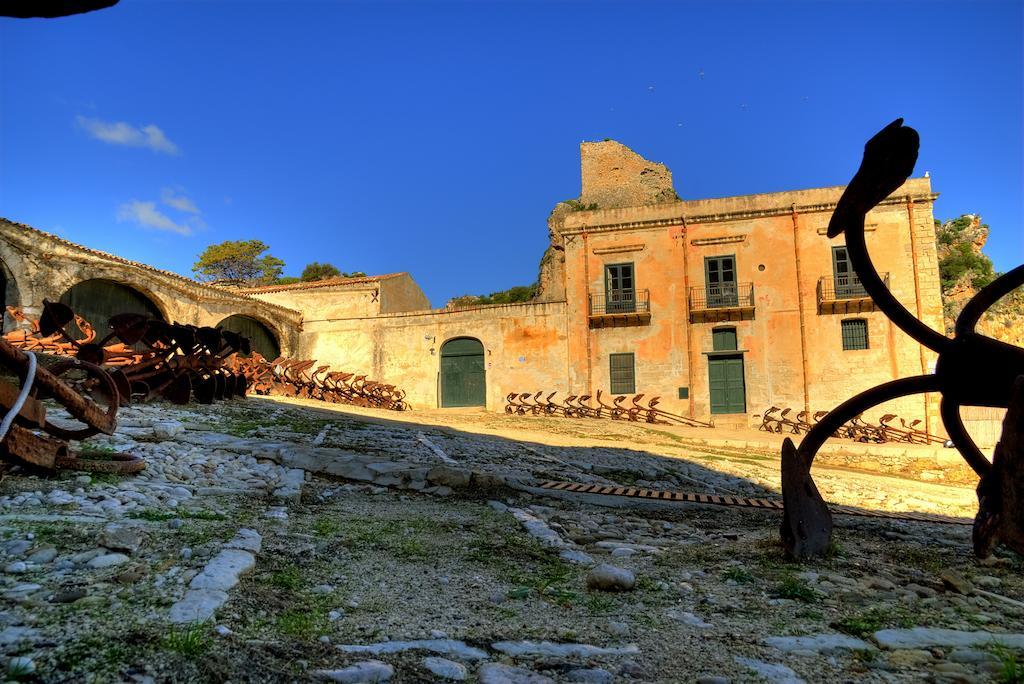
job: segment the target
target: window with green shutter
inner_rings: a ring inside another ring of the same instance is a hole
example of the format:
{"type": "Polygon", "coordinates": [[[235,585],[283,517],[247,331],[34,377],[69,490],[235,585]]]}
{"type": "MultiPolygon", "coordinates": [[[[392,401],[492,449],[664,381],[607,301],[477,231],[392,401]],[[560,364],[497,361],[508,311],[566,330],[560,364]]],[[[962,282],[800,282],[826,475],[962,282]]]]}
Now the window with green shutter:
{"type": "Polygon", "coordinates": [[[737,344],[737,339],[736,328],[731,327],[727,328],[717,328],[712,330],[713,351],[734,351],[738,349],[737,344]]]}
{"type": "Polygon", "coordinates": [[[610,355],[610,391],[612,395],[631,394],[635,393],[635,378],[634,353],[618,353],[610,355]]]}
{"type": "Polygon", "coordinates": [[[849,319],[841,321],[841,333],[843,350],[861,350],[869,348],[867,321],[864,319],[849,319]]]}

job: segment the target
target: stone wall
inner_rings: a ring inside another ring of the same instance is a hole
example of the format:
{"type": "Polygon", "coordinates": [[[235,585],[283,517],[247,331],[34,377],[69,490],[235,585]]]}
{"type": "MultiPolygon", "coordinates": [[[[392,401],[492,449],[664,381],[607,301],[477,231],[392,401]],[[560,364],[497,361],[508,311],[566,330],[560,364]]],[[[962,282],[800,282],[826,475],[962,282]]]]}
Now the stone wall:
{"type": "Polygon", "coordinates": [[[631,207],[678,200],[672,181],[672,174],[665,165],[647,160],[620,143],[610,140],[600,142],[583,142],[580,147],[582,186],[579,202],[583,205],[597,204],[598,208],[631,207]]]}
{"type": "Polygon", "coordinates": [[[407,400],[416,408],[438,407],[440,350],[445,341],[459,337],[470,337],[480,340],[485,350],[488,410],[502,411],[507,393],[546,390],[563,390],[568,386],[565,304],[556,302],[501,305],[458,310],[433,310],[324,321],[307,320],[299,356],[313,358],[336,369],[362,372],[376,380],[397,385],[407,392],[407,400]]]}
{"type": "Polygon", "coordinates": [[[228,290],[203,284],[179,275],[81,246],[22,224],[0,218],[0,255],[9,283],[7,304],[20,307],[33,317],[40,316],[43,298],[56,301],[75,284],[90,279],[106,279],[131,287],[151,300],[166,320],[202,326],[215,326],[229,316],[239,313],[263,322],[277,337],[283,353],[291,355],[298,346],[302,317],[297,311],[228,290]]]}

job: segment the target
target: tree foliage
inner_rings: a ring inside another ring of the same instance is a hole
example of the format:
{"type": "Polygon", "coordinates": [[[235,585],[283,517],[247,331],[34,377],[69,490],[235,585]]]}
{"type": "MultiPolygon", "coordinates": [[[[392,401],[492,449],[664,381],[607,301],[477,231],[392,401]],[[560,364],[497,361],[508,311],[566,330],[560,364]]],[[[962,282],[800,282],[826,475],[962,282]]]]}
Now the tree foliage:
{"type": "Polygon", "coordinates": [[[340,276],[341,272],[338,268],[329,263],[312,262],[303,269],[300,280],[304,282],[309,282],[321,280],[327,278],[340,276]]]}
{"type": "Polygon", "coordinates": [[[242,241],[227,241],[209,246],[199,255],[198,260],[193,266],[193,271],[201,281],[223,281],[248,286],[263,285],[273,283],[280,277],[284,267],[284,261],[269,254],[262,255],[270,248],[260,240],[244,240],[242,241]]]}
{"type": "Polygon", "coordinates": [[[449,300],[448,307],[455,308],[496,304],[505,304],[531,301],[538,293],[538,283],[527,286],[517,286],[487,295],[463,295],[449,300]]]}
{"type": "Polygon", "coordinates": [[[980,217],[968,214],[945,222],[935,221],[936,236],[939,258],[939,273],[943,292],[947,292],[963,280],[974,289],[979,289],[992,281],[996,275],[991,260],[980,251],[980,244],[984,243],[989,231],[988,225],[981,223],[980,217]]]}

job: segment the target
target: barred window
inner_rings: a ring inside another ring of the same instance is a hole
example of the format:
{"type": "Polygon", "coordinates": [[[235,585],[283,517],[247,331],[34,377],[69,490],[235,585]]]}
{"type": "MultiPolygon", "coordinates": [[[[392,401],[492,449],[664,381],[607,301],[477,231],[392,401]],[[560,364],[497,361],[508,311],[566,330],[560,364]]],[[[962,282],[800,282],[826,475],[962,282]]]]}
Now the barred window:
{"type": "Polygon", "coordinates": [[[864,319],[849,319],[841,321],[841,333],[843,350],[861,350],[869,348],[867,321],[864,319]]]}
{"type": "Polygon", "coordinates": [[[635,393],[635,376],[634,353],[618,353],[609,355],[610,363],[610,391],[612,395],[631,394],[635,393]]]}

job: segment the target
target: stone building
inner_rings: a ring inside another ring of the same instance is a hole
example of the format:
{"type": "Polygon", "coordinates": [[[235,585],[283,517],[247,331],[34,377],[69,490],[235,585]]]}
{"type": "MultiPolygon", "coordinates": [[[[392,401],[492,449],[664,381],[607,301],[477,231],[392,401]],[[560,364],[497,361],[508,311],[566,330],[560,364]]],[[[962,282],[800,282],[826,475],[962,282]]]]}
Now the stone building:
{"type": "MultiPolygon", "coordinates": [[[[309,358],[404,387],[414,408],[481,406],[501,412],[507,393],[544,390],[570,394],[634,394],[662,397],[662,409],[723,423],[747,423],[772,405],[811,410],[828,410],[858,391],[892,379],[933,371],[934,356],[898,330],[874,308],[851,270],[842,237],[830,240],[824,233],[842,186],[712,199],[680,200],[667,167],[644,159],[616,141],[581,144],[581,193],[578,199],[556,205],[548,221],[551,244],[543,258],[538,299],[529,303],[434,310],[408,273],[320,281],[231,292],[102,254],[111,278],[151,297],[164,316],[213,325],[234,314],[260,325],[287,355],[309,358]]],[[[867,216],[867,243],[876,264],[897,299],[921,320],[941,331],[942,311],[932,213],[935,197],[928,178],[912,178],[867,216]]],[[[53,260],[76,259],[95,269],[96,253],[8,221],[0,224],[0,254],[19,288],[39,288],[21,264],[46,261],[30,244],[43,239],[58,248],[53,260]]],[[[878,410],[923,419],[931,430],[939,430],[935,399],[908,396],[878,410]]],[[[86,274],[75,271],[46,289],[52,297],[86,274]]],[[[34,289],[16,299],[32,308],[42,299],[34,289]]]]}

